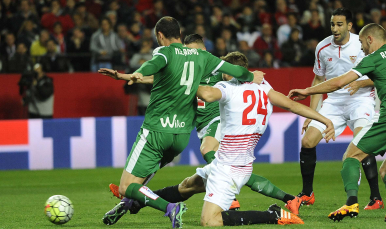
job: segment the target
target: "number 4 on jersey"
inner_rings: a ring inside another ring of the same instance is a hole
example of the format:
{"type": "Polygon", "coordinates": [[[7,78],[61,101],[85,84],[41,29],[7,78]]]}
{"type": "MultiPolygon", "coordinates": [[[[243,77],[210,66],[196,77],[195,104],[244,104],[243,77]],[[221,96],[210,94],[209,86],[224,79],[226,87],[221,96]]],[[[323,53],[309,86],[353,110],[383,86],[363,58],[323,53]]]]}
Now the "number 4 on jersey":
{"type": "MultiPolygon", "coordinates": [[[[252,103],[244,110],[243,115],[242,121],[242,125],[252,125],[256,124],[256,119],[248,119],[247,115],[252,111],[255,105],[256,101],[256,96],[254,91],[252,90],[245,90],[243,94],[243,99],[244,103],[248,103],[248,97],[251,97],[252,103]]],[[[264,118],[262,122],[262,126],[266,124],[266,117],[268,113],[267,110],[268,98],[265,92],[263,91],[258,90],[260,96],[259,97],[258,105],[257,110],[257,114],[265,115],[264,116],[264,118]],[[264,109],[263,107],[263,103],[262,101],[264,98],[264,109]]]]}
{"type": "Polygon", "coordinates": [[[181,78],[180,85],[186,85],[187,87],[184,94],[189,95],[190,93],[193,81],[194,75],[194,63],[193,61],[189,61],[184,63],[184,67],[183,72],[181,78]],[[189,72],[188,79],[186,79],[187,72],[188,70],[188,65],[189,67],[189,72]]]}

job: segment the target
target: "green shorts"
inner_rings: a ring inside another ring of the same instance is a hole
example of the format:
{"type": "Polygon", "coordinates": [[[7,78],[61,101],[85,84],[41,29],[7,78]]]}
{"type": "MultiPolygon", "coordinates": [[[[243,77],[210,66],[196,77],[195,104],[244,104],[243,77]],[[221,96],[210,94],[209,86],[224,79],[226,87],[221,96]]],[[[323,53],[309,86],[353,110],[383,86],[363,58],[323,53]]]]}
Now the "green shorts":
{"type": "Polygon", "coordinates": [[[174,134],[152,131],[146,129],[142,128],[138,134],[135,142],[132,147],[130,154],[127,159],[125,170],[130,173],[137,177],[143,178],[148,176],[156,172],[160,168],[171,162],[172,160],[184,150],[188,143],[190,138],[190,133],[182,134],[174,134]]]}
{"type": "Polygon", "coordinates": [[[368,122],[368,123],[355,137],[352,142],[355,145],[361,150],[366,153],[372,155],[384,155],[386,150],[386,122],[384,118],[379,118],[379,114],[375,114],[372,121],[368,122]]]}
{"type": "Polygon", "coordinates": [[[210,136],[216,138],[217,141],[220,142],[221,134],[221,128],[219,116],[210,122],[204,127],[201,130],[197,131],[198,138],[202,141],[206,136],[210,136]]]}

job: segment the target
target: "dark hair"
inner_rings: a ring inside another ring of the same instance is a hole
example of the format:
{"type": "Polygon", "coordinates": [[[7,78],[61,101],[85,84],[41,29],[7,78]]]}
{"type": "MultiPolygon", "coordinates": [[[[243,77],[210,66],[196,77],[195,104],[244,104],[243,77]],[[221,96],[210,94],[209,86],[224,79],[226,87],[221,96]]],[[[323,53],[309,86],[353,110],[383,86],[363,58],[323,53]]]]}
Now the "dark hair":
{"type": "Polygon", "coordinates": [[[176,39],[180,38],[180,27],[178,22],[175,18],[168,16],[164,16],[166,17],[163,17],[157,22],[155,26],[155,31],[157,35],[159,31],[160,32],[166,37],[164,38],[168,39],[175,38],[176,39]]]}
{"type": "Polygon", "coordinates": [[[247,68],[248,68],[248,61],[247,57],[243,54],[237,51],[229,53],[225,56],[219,58],[231,64],[241,66],[247,68]]]}
{"type": "Polygon", "coordinates": [[[100,21],[100,26],[101,26],[103,21],[105,20],[108,21],[108,22],[110,26],[111,29],[113,25],[112,24],[111,20],[107,17],[102,17],[100,21]]]}
{"type": "Polygon", "coordinates": [[[332,16],[338,16],[336,15],[345,16],[347,24],[348,23],[353,22],[353,17],[351,11],[346,8],[339,8],[337,9],[332,12],[332,16]]]}
{"type": "Polygon", "coordinates": [[[186,36],[184,40],[184,44],[187,45],[191,44],[192,43],[199,43],[204,44],[203,37],[201,35],[197,34],[191,34],[187,36],[186,36]]]}

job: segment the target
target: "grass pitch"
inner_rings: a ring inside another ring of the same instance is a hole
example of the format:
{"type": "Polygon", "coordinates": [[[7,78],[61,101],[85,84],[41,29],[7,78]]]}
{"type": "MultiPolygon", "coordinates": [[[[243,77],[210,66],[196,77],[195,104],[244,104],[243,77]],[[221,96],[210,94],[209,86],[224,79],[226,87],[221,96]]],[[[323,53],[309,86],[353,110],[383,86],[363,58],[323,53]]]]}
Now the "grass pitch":
{"type": "MultiPolygon", "coordinates": [[[[136,215],[126,215],[116,224],[112,226],[107,226],[102,223],[101,219],[105,212],[111,209],[118,201],[108,190],[108,183],[119,183],[122,169],[101,168],[103,169],[77,170],[25,171],[0,171],[0,207],[1,211],[0,228],[52,228],[56,227],[71,228],[170,228],[171,224],[168,218],[162,217],[163,213],[148,207],[142,210],[136,215]],[[50,223],[44,214],[44,203],[50,196],[58,194],[65,195],[72,200],[75,210],[74,216],[71,221],[66,224],[59,226],[50,223]]],[[[340,174],[341,162],[318,162],[316,170],[314,188],[316,199],[315,205],[308,207],[304,206],[300,210],[300,217],[304,220],[305,225],[284,226],[289,228],[384,228],[386,224],[384,220],[385,216],[385,210],[366,211],[362,209],[368,202],[370,193],[367,180],[363,177],[359,193],[360,212],[357,218],[346,217],[343,221],[335,223],[327,218],[328,214],[340,207],[345,203],[346,198],[340,174]]],[[[254,164],[254,172],[267,178],[284,191],[296,195],[301,189],[301,179],[299,163],[286,163],[284,164],[254,164]]],[[[149,188],[155,190],[166,186],[178,184],[184,178],[195,173],[195,167],[184,166],[162,168],[149,184],[149,188]]],[[[283,208],[285,203],[251,191],[248,187],[244,187],[238,197],[241,205],[241,210],[266,210],[269,205],[276,203],[283,208]]],[[[204,194],[199,194],[186,201],[188,209],[187,213],[183,215],[184,228],[201,228],[199,224],[204,194]]],[[[236,228],[266,228],[283,227],[279,225],[250,225],[236,228]]],[[[385,186],[380,182],[379,184],[382,196],[386,198],[385,186]]]]}

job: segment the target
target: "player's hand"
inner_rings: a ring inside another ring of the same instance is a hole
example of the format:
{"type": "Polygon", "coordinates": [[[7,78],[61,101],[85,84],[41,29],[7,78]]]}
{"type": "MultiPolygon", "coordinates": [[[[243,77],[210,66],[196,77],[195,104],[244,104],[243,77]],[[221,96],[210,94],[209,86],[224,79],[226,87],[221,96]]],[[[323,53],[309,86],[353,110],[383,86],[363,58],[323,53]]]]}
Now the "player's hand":
{"type": "Polygon", "coordinates": [[[105,75],[117,80],[121,79],[119,77],[119,73],[115,70],[104,68],[102,68],[98,70],[98,73],[102,73],[100,74],[105,75]]]}
{"type": "Polygon", "coordinates": [[[335,141],[335,130],[333,124],[331,120],[329,120],[325,122],[326,128],[323,132],[322,134],[325,134],[324,138],[327,144],[331,139],[334,141],[335,141]]]}
{"type": "Polygon", "coordinates": [[[252,82],[257,84],[261,84],[263,82],[265,73],[260,71],[256,71],[252,72],[254,76],[254,78],[252,82]]]}
{"type": "Polygon", "coordinates": [[[307,98],[308,96],[307,91],[306,93],[306,89],[294,89],[290,91],[288,95],[288,98],[292,98],[293,96],[293,100],[296,101],[303,100],[307,98]]]}
{"type": "Polygon", "coordinates": [[[129,74],[130,78],[129,82],[128,80],[128,85],[131,85],[135,83],[139,83],[139,81],[143,81],[143,75],[140,73],[132,73],[134,74],[129,74]]]}
{"type": "Polygon", "coordinates": [[[350,94],[351,95],[355,94],[362,86],[361,87],[361,82],[359,81],[354,81],[344,87],[344,89],[348,89],[348,91],[350,94]]]}
{"type": "Polygon", "coordinates": [[[313,120],[308,118],[307,118],[304,122],[302,129],[301,135],[302,134],[308,129],[308,127],[309,123],[313,120]]]}

